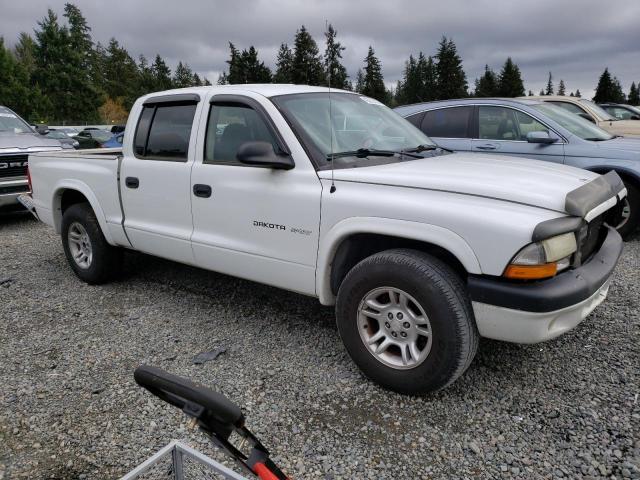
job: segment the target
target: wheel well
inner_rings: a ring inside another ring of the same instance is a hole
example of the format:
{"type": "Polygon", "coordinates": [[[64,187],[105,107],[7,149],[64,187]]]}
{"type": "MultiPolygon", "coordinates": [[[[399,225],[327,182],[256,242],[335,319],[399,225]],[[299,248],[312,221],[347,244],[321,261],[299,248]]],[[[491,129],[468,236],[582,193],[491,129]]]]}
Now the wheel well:
{"type": "Polygon", "coordinates": [[[457,257],[447,250],[437,245],[422,241],[378,234],[360,233],[350,236],[342,241],[336,250],[332,264],[330,282],[332,293],[336,295],[341,284],[349,271],[358,263],[365,258],[379,252],[396,248],[408,248],[426,252],[443,261],[451,267],[465,280],[468,273],[457,257]]]}
{"type": "Polygon", "coordinates": [[[82,203],[89,203],[88,199],[81,193],[76,190],[67,189],[63,191],[60,197],[60,211],[63,216],[64,212],[71,206],[75,204],[82,203]]]}

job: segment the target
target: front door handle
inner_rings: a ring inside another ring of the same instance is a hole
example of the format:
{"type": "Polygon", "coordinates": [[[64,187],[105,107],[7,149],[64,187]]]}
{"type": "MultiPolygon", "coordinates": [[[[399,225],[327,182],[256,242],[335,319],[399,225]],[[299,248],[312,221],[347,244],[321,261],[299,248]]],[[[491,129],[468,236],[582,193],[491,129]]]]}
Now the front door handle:
{"type": "Polygon", "coordinates": [[[136,189],[139,187],[139,179],[136,177],[126,177],[125,181],[125,185],[129,188],[136,189]]]}
{"type": "Polygon", "coordinates": [[[497,146],[493,144],[483,144],[485,145],[480,145],[476,146],[477,149],[486,151],[495,150],[497,149],[497,146]]]}
{"type": "Polygon", "coordinates": [[[193,187],[193,191],[194,195],[200,197],[204,198],[208,198],[212,195],[212,190],[211,186],[203,184],[194,184],[193,187]]]}

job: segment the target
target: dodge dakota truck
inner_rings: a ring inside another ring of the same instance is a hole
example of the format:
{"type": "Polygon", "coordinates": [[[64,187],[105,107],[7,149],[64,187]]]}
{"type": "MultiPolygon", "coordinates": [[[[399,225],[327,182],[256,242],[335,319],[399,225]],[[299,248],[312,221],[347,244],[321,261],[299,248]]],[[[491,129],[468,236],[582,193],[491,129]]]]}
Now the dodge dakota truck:
{"type": "Polygon", "coordinates": [[[173,90],[146,95],[136,101],[129,116],[122,149],[31,155],[29,163],[32,194],[21,199],[38,217],[61,235],[63,250],[74,273],[87,283],[100,284],[116,276],[125,248],[317,297],[322,305],[335,305],[338,330],[349,355],[365,375],[387,388],[410,394],[433,391],[449,385],[467,369],[475,354],[480,336],[512,342],[533,343],[552,339],[573,328],[604,300],[623,245],[609,218],[627,193],[615,171],[602,175],[562,165],[515,158],[453,153],[437,147],[426,135],[379,102],[356,93],[316,87],[288,85],[233,85],[173,90]]]}
{"type": "Polygon", "coordinates": [[[28,191],[27,172],[28,155],[33,152],[46,151],[55,151],[63,149],[60,142],[56,140],[44,137],[37,133],[23,120],[14,112],[6,107],[0,106],[0,211],[11,208],[22,208],[17,199],[19,195],[23,194],[28,191]]]}

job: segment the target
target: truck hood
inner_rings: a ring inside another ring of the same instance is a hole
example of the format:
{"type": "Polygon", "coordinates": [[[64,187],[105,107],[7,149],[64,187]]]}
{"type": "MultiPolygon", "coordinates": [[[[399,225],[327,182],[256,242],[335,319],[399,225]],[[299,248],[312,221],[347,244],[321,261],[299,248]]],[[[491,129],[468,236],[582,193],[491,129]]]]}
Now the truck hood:
{"type": "MultiPolygon", "coordinates": [[[[567,166],[540,161],[504,156],[494,157],[469,153],[454,153],[440,156],[375,166],[346,169],[335,169],[334,180],[433,190],[491,198],[538,207],[564,213],[567,194],[594,180],[598,175],[588,171],[567,166]]],[[[331,179],[331,170],[323,170],[318,173],[322,179],[331,179]]]]}
{"type": "Polygon", "coordinates": [[[60,142],[54,139],[47,138],[37,133],[22,133],[18,134],[11,132],[0,132],[0,156],[4,153],[16,153],[15,150],[27,150],[31,148],[53,147],[53,149],[59,149],[61,146],[60,142]]]}
{"type": "Polygon", "coordinates": [[[636,120],[619,120],[615,121],[602,121],[597,124],[604,129],[611,133],[621,135],[630,135],[640,137],[640,121],[636,120]]]}

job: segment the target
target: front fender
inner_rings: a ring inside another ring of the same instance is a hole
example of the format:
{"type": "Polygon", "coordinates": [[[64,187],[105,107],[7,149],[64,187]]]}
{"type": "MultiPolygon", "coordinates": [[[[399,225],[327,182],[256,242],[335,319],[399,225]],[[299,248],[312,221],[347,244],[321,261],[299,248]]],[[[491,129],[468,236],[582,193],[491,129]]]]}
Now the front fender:
{"type": "Polygon", "coordinates": [[[469,273],[482,274],[480,264],[474,252],[466,241],[453,231],[434,225],[410,221],[378,217],[351,217],[343,220],[335,224],[322,236],[319,247],[316,281],[316,291],[320,301],[324,305],[331,305],[336,302],[330,286],[331,266],[337,249],[344,239],[355,234],[378,234],[427,242],[438,246],[448,251],[456,257],[469,273]]]}
{"type": "Polygon", "coordinates": [[[61,202],[62,194],[67,190],[75,190],[85,196],[92,208],[95,214],[103,234],[110,245],[116,245],[116,244],[107,226],[106,217],[97,198],[89,186],[80,180],[74,179],[64,179],[55,184],[53,196],[50,203],[53,207],[53,213],[54,226],[56,233],[60,234],[61,230],[62,217],[61,202]]]}

